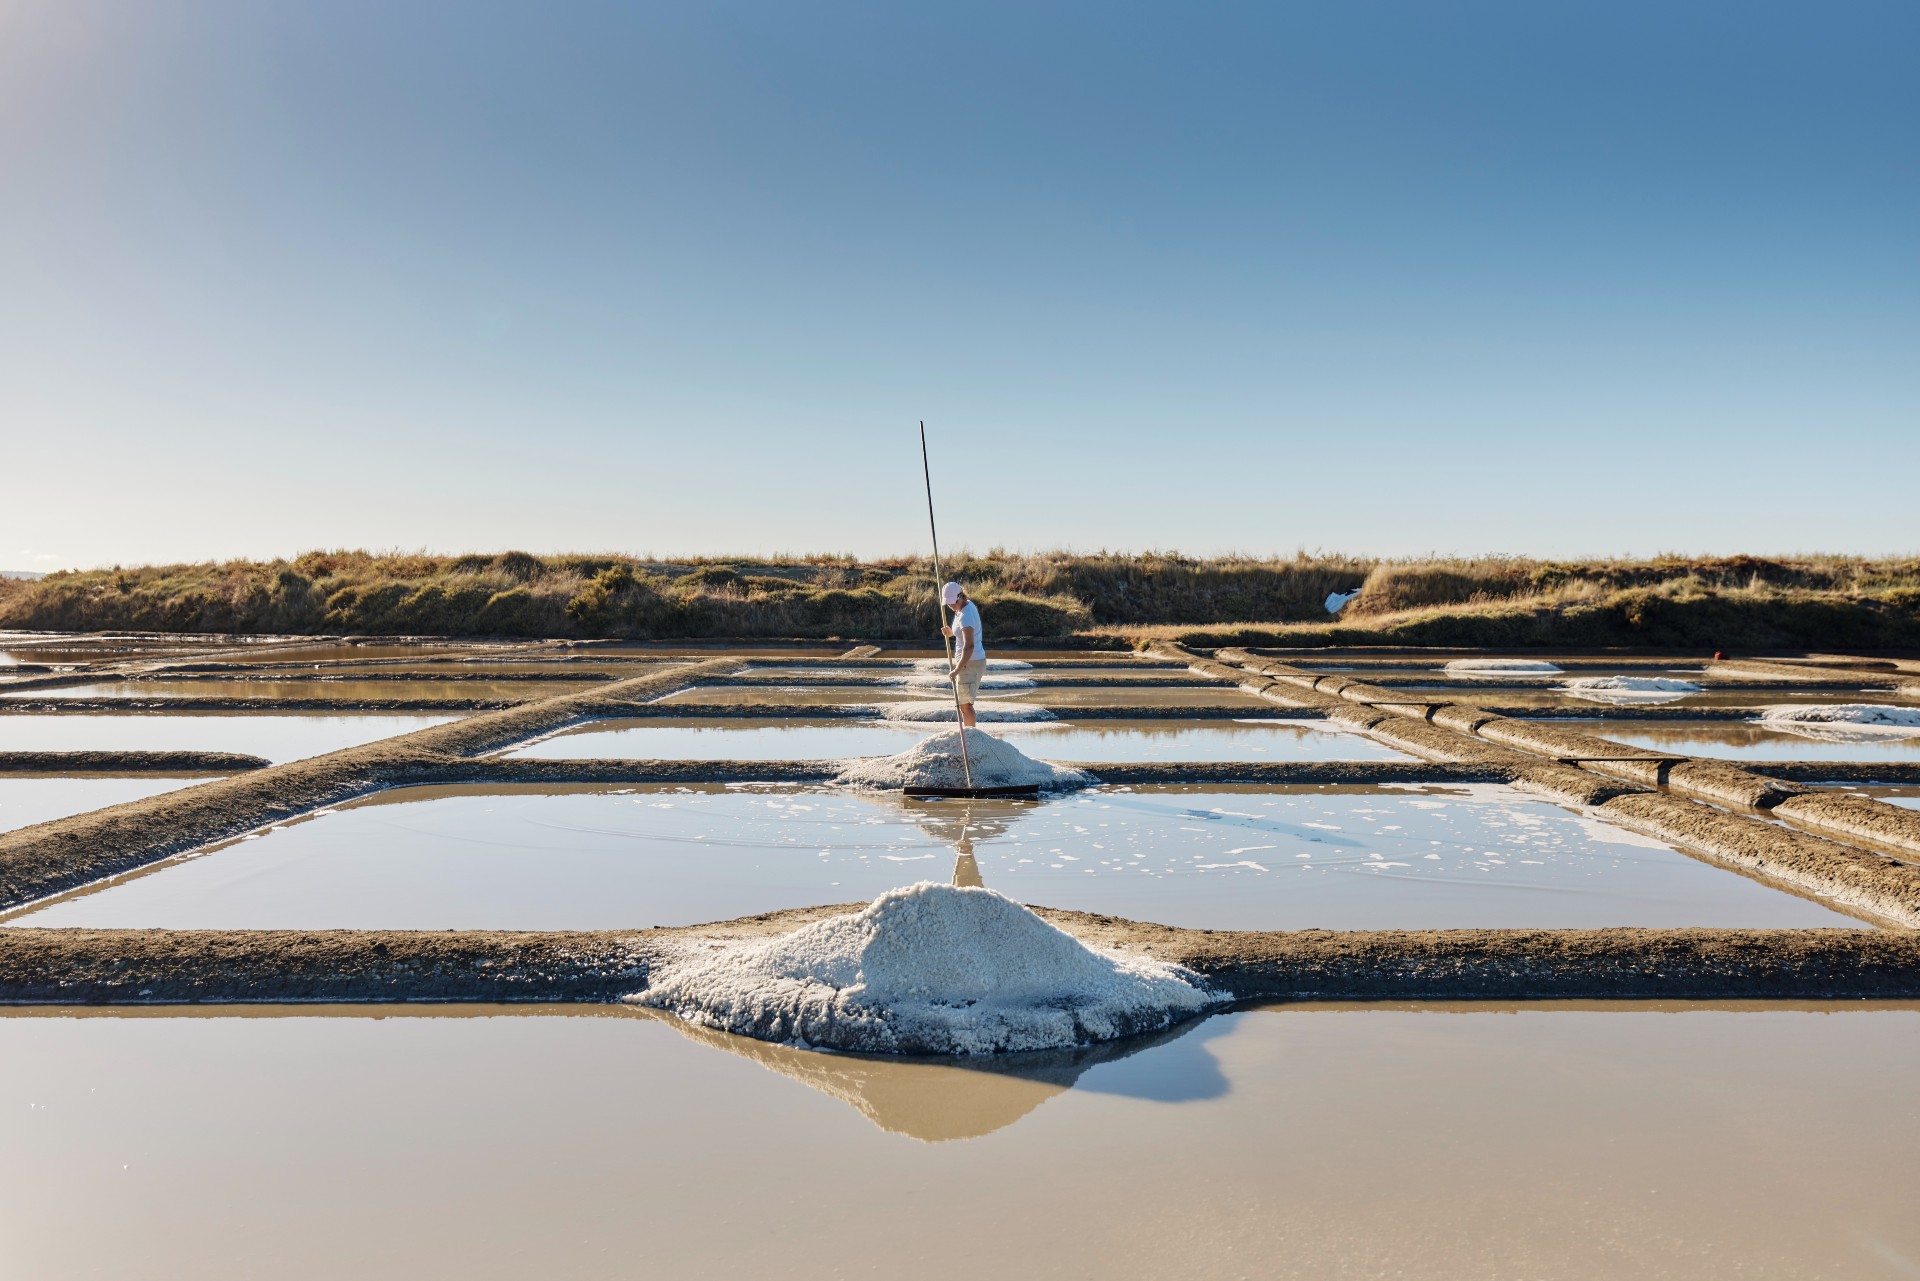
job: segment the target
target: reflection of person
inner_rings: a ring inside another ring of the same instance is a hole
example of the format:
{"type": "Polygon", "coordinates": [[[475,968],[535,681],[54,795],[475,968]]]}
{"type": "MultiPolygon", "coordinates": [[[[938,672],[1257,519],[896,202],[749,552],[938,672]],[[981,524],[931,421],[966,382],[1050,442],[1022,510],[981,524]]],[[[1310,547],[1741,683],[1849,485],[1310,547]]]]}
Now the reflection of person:
{"type": "Polygon", "coordinates": [[[971,842],[965,842],[956,848],[956,858],[951,883],[956,886],[982,888],[984,884],[977,861],[971,852],[971,842]]]}
{"type": "Polygon", "coordinates": [[[953,612],[952,626],[942,626],[943,635],[954,638],[949,677],[955,686],[961,723],[972,728],[976,722],[974,706],[986,667],[983,630],[978,609],[957,582],[947,582],[942,589],[942,604],[953,612]]]}

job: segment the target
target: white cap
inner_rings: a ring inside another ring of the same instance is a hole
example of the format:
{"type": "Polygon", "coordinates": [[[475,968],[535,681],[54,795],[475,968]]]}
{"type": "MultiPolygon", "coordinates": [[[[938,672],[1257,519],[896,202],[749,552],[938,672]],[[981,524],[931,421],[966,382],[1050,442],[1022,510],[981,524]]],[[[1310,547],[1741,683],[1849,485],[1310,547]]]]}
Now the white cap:
{"type": "Polygon", "coordinates": [[[950,606],[954,605],[964,593],[959,583],[950,581],[944,585],[941,592],[943,604],[950,606]]]}

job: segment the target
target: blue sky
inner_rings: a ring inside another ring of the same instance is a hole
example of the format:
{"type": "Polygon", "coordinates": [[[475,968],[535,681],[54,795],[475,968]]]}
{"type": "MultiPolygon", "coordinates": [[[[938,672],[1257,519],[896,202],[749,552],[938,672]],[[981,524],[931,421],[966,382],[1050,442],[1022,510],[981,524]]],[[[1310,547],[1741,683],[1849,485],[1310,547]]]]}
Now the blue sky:
{"type": "Polygon", "coordinates": [[[1582,554],[1919,550],[1920,421],[1920,8],[1908,3],[621,4],[0,0],[0,420],[6,435],[0,569],[292,553],[312,546],[883,554],[924,548],[915,420],[930,426],[945,542],[970,547],[1582,554]]]}

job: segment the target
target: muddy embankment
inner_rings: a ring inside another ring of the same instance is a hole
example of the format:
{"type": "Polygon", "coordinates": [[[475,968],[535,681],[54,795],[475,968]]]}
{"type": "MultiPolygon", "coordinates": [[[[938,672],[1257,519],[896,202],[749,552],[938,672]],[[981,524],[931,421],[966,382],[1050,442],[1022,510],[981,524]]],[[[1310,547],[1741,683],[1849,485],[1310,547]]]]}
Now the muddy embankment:
{"type": "Polygon", "coordinates": [[[124,776],[146,774],[179,775],[227,774],[262,769],[271,765],[266,759],[247,754],[207,751],[0,751],[0,774],[63,777],[90,775],[124,776]]]}
{"type": "MultiPolygon", "coordinates": [[[[1755,930],[1679,929],[1223,932],[1179,929],[1090,914],[1039,908],[1040,915],[1095,946],[1137,951],[1191,967],[1236,998],[1486,1000],[1585,999],[1920,998],[1920,934],[1862,929],[1755,930]]],[[[652,969],[700,942],[770,935],[863,906],[850,904],[792,910],[707,926],[620,932],[161,931],[10,928],[0,932],[0,1003],[161,1004],[210,1002],[609,1001],[642,990],[652,969]]]]}

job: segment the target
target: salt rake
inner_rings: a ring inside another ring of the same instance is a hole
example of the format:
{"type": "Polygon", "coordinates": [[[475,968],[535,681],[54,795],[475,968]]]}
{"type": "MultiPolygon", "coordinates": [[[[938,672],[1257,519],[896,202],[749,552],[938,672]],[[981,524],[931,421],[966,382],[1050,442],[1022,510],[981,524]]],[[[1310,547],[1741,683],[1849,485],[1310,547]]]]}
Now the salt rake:
{"type": "MultiPolygon", "coordinates": [[[[973,784],[966,738],[966,726],[962,717],[956,677],[949,676],[966,785],[960,788],[921,786],[904,787],[904,795],[911,798],[993,798],[1038,796],[1039,785],[1023,785],[975,788],[973,784]]],[[[939,596],[944,575],[941,571],[924,423],[921,419],[919,426],[933,559],[936,610],[941,620],[943,646],[949,670],[953,667],[952,639],[946,635],[947,624],[944,605],[939,596]]]]}

